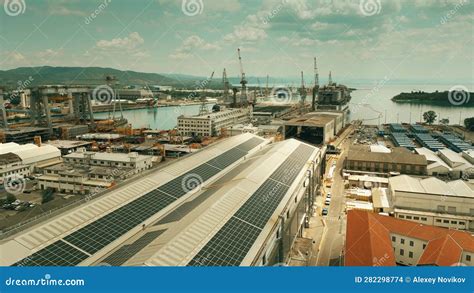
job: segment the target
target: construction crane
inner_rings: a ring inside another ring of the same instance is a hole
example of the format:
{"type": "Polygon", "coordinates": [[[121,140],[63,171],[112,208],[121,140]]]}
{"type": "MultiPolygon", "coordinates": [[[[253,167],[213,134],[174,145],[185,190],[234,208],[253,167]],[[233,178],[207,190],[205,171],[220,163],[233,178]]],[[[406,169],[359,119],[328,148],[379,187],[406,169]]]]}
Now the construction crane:
{"type": "Polygon", "coordinates": [[[333,84],[332,79],[332,72],[330,71],[329,73],[328,84],[331,85],[333,84]]]}
{"type": "MultiPolygon", "coordinates": [[[[206,97],[201,94],[201,100],[200,98],[201,104],[199,114],[200,116],[208,114],[209,112],[207,105],[207,102],[206,97]]],[[[208,87],[210,84],[212,80],[214,75],[214,71],[213,71],[209,79],[203,82],[201,85],[203,88],[204,90],[204,87],[208,87]]]]}
{"type": "Polygon", "coordinates": [[[300,92],[301,102],[300,109],[300,113],[303,113],[305,109],[306,94],[307,96],[306,89],[304,83],[304,75],[302,70],[301,73],[301,85],[300,92]]]}
{"type": "Polygon", "coordinates": [[[312,95],[312,101],[311,110],[315,112],[316,96],[318,96],[319,88],[319,74],[317,64],[317,60],[315,56],[314,61],[314,85],[312,95]]]}
{"type": "Polygon", "coordinates": [[[241,83],[241,102],[240,100],[241,106],[242,106],[248,102],[247,99],[247,85],[246,87],[247,82],[243,68],[242,60],[240,52],[240,48],[238,48],[238,55],[240,68],[241,78],[240,85],[241,83]]]}
{"type": "Polygon", "coordinates": [[[269,95],[269,76],[267,73],[266,80],[266,84],[265,97],[268,97],[269,95]]]}
{"type": "Polygon", "coordinates": [[[263,97],[263,91],[261,85],[260,80],[258,77],[257,80],[259,91],[259,96],[262,97],[263,97]]]}
{"type": "Polygon", "coordinates": [[[229,102],[229,94],[230,84],[227,77],[226,70],[224,67],[222,80],[224,89],[223,90],[223,100],[225,103],[229,102]]]}

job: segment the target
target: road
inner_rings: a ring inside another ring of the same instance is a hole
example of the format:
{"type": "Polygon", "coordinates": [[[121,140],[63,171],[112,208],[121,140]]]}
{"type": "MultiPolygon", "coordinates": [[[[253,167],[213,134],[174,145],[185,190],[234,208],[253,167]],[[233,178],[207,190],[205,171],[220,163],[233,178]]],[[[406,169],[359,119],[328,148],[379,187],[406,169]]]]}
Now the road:
{"type": "Polygon", "coordinates": [[[330,190],[323,190],[322,193],[331,192],[331,202],[328,215],[322,218],[325,224],[323,236],[320,245],[320,250],[318,255],[316,264],[319,266],[334,266],[343,265],[343,260],[342,259],[345,237],[346,222],[345,205],[344,182],[341,173],[344,160],[347,155],[350,140],[346,137],[352,130],[352,126],[344,132],[341,136],[340,142],[336,142],[341,150],[341,154],[338,156],[328,156],[327,169],[329,169],[333,160],[337,160],[336,167],[333,177],[333,182],[330,190]]]}

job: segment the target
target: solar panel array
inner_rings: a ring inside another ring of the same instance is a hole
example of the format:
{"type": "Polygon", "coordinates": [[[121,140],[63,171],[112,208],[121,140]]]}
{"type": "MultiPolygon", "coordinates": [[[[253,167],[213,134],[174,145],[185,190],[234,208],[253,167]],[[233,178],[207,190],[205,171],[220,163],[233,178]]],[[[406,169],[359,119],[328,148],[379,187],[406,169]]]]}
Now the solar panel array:
{"type": "Polygon", "coordinates": [[[237,266],[241,263],[264,227],[276,209],[301,170],[309,159],[314,148],[302,144],[290,154],[290,155],[251,196],[237,212],[233,216],[211,239],[195,256],[188,264],[190,266],[237,266]]]}
{"type": "Polygon", "coordinates": [[[407,131],[401,124],[395,123],[391,123],[393,124],[389,124],[390,131],[393,133],[395,132],[398,133],[403,133],[407,131]]]}
{"type": "Polygon", "coordinates": [[[425,133],[414,133],[416,141],[422,145],[422,146],[427,148],[433,151],[437,151],[446,147],[441,143],[429,134],[425,133]]]}
{"type": "MultiPolygon", "coordinates": [[[[76,265],[88,257],[79,250],[67,244],[67,242],[88,253],[93,254],[106,246],[133,228],[141,224],[147,219],[166,207],[179,198],[186,194],[189,190],[183,187],[183,181],[186,176],[196,176],[202,178],[202,183],[221,171],[220,167],[225,168],[240,159],[256,146],[263,142],[263,139],[254,137],[223,153],[148,193],[95,221],[72,233],[64,238],[65,242],[55,243],[42,249],[35,254],[41,260],[52,253],[61,256],[65,244],[71,252],[71,257],[67,258],[67,265],[76,265]],[[81,257],[72,257],[75,255],[86,256],[85,258],[81,257]],[[240,156],[236,156],[237,152],[240,156]]],[[[20,261],[24,266],[29,265],[34,266],[41,262],[33,261],[29,261],[29,257],[20,261]]],[[[54,258],[58,263],[48,261],[48,265],[55,265],[60,266],[65,263],[62,259],[54,258]]]]}
{"type": "Polygon", "coordinates": [[[89,256],[73,247],[61,240],[59,240],[45,248],[14,264],[11,266],[73,266],[88,258],[89,256]]]}
{"type": "Polygon", "coordinates": [[[158,230],[156,231],[148,232],[131,244],[125,245],[107,257],[101,262],[104,264],[108,264],[114,266],[120,266],[145,247],[149,244],[164,232],[167,230],[158,230]]]}
{"type": "Polygon", "coordinates": [[[468,143],[456,136],[452,134],[441,134],[439,137],[440,141],[444,143],[452,150],[458,153],[472,148],[472,145],[468,143]]]}
{"type": "Polygon", "coordinates": [[[412,132],[417,133],[429,133],[429,130],[423,126],[421,125],[416,124],[412,124],[411,126],[410,124],[410,128],[412,132]]]}
{"type": "Polygon", "coordinates": [[[413,142],[405,133],[397,132],[392,132],[391,135],[392,140],[397,147],[404,147],[412,150],[416,147],[413,142]]]}

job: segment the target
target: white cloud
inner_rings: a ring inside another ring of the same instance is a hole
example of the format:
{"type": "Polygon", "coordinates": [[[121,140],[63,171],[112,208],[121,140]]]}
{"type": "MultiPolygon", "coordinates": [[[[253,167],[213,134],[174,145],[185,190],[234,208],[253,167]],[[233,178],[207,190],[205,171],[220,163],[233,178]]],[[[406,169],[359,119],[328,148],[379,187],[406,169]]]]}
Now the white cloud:
{"type": "Polygon", "coordinates": [[[137,31],[129,34],[129,36],[122,38],[115,38],[111,40],[101,40],[96,43],[96,46],[101,49],[108,50],[132,50],[136,48],[144,43],[144,40],[137,31]]]}
{"type": "Polygon", "coordinates": [[[222,49],[217,44],[209,43],[204,40],[197,35],[193,35],[183,40],[183,41],[180,47],[179,47],[168,57],[175,59],[185,59],[191,57],[194,51],[199,50],[217,50],[222,49]]]}
{"type": "Polygon", "coordinates": [[[268,28],[269,26],[268,22],[264,22],[267,13],[261,12],[257,15],[249,15],[242,24],[234,26],[234,31],[224,36],[224,41],[243,42],[253,42],[265,39],[267,38],[267,34],[264,28],[268,28]]]}

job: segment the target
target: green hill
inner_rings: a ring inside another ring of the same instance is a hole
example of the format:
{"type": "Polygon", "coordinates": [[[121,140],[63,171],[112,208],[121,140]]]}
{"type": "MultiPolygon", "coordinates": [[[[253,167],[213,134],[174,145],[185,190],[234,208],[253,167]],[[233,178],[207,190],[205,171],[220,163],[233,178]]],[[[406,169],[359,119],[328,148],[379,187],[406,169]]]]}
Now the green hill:
{"type": "Polygon", "coordinates": [[[130,71],[123,71],[111,68],[91,67],[56,67],[45,66],[41,67],[22,67],[10,70],[0,71],[0,86],[4,86],[8,88],[14,88],[18,86],[19,82],[24,82],[28,80],[30,76],[33,80],[29,86],[43,85],[68,84],[80,85],[85,84],[91,85],[103,84],[106,76],[115,76],[122,85],[169,85],[177,87],[184,87],[191,86],[195,83],[191,78],[185,79],[172,78],[161,74],[130,71]]]}

